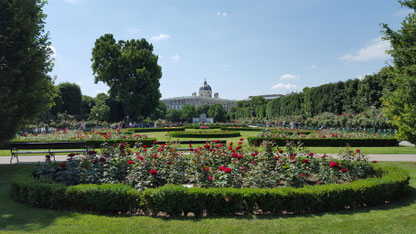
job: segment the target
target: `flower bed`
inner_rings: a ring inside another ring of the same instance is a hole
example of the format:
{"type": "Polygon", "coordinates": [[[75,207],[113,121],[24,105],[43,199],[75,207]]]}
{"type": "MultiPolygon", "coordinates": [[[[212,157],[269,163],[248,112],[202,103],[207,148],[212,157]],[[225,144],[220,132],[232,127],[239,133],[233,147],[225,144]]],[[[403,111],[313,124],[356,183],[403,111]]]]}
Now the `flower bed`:
{"type": "Polygon", "coordinates": [[[127,132],[160,132],[166,132],[181,131],[185,131],[185,128],[183,127],[168,127],[164,128],[131,128],[127,129],[127,132]]]}
{"type": "Polygon", "coordinates": [[[290,214],[340,210],[382,204],[402,198],[407,193],[409,177],[407,172],[398,168],[386,167],[375,167],[381,176],[377,178],[371,178],[355,181],[349,184],[310,186],[295,189],[289,187],[268,189],[246,188],[241,189],[227,188],[187,188],[177,185],[169,185],[155,189],[147,189],[143,191],[138,191],[126,185],[117,184],[85,185],[67,186],[44,180],[37,180],[30,176],[30,173],[20,174],[18,178],[14,178],[11,188],[11,193],[14,200],[20,202],[43,208],[80,210],[116,213],[123,212],[138,212],[155,215],[161,212],[173,216],[186,215],[190,212],[197,216],[206,215],[250,214],[290,214]]]}
{"type": "Polygon", "coordinates": [[[196,132],[173,132],[169,133],[170,138],[171,137],[186,138],[221,138],[236,137],[241,136],[240,132],[236,131],[198,131],[196,132]]]}
{"type": "Polygon", "coordinates": [[[282,138],[260,137],[248,137],[248,141],[250,145],[258,146],[265,141],[269,141],[273,142],[278,145],[282,145],[289,141],[297,142],[301,142],[304,146],[313,147],[311,146],[334,147],[344,147],[347,145],[354,147],[379,147],[398,146],[399,142],[394,138],[366,138],[362,139],[356,138],[282,138]]]}

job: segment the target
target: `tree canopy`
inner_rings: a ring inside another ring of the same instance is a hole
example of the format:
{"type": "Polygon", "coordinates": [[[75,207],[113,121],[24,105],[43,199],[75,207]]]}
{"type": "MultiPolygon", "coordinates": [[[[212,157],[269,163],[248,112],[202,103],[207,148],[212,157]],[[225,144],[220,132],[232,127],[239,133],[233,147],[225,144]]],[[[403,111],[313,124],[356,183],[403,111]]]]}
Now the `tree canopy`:
{"type": "Polygon", "coordinates": [[[153,52],[153,45],[149,43],[144,39],[136,40],[133,39],[128,41],[120,40],[117,43],[112,34],[106,34],[96,40],[95,45],[92,51],[92,69],[95,76],[95,83],[102,81],[110,87],[110,97],[114,98],[122,104],[125,114],[132,119],[136,119],[140,116],[147,117],[151,115],[158,105],[161,95],[159,89],[160,84],[159,81],[162,75],[161,67],[158,64],[158,57],[153,52]]]}
{"type": "Polygon", "coordinates": [[[46,15],[41,11],[46,1],[36,0],[14,0],[12,1],[0,1],[0,108],[0,143],[8,140],[13,137],[24,123],[38,116],[40,112],[49,108],[52,104],[53,93],[52,78],[47,74],[52,68],[52,51],[50,45],[48,34],[44,29],[46,15]]]}
{"type": "Polygon", "coordinates": [[[398,128],[398,137],[402,140],[407,140],[413,143],[416,143],[416,62],[416,16],[415,12],[416,8],[416,0],[400,0],[401,5],[411,9],[412,11],[405,19],[402,23],[402,27],[397,31],[392,30],[387,24],[383,24],[385,39],[390,41],[391,46],[391,50],[388,51],[393,58],[394,65],[391,70],[390,75],[391,79],[389,80],[390,84],[395,89],[390,89],[383,99],[385,107],[385,111],[387,115],[398,128]]]}

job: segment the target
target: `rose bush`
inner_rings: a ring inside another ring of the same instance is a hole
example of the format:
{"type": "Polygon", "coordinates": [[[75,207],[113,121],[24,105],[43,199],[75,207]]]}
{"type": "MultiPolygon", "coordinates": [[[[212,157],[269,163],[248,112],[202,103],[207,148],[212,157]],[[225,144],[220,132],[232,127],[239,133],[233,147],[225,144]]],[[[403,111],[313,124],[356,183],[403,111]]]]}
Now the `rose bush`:
{"type": "Polygon", "coordinates": [[[319,155],[308,152],[300,146],[289,143],[283,148],[276,147],[270,142],[265,142],[260,149],[245,147],[240,143],[235,146],[231,143],[229,145],[221,144],[218,141],[193,149],[188,153],[178,153],[176,145],[162,145],[149,147],[145,145],[137,144],[132,147],[122,143],[114,146],[108,144],[103,147],[100,155],[95,151],[85,155],[71,155],[65,164],[55,165],[48,158],[44,165],[35,173],[36,177],[50,177],[56,181],[68,185],[83,184],[122,183],[130,185],[139,190],[158,187],[168,184],[187,184],[198,187],[228,187],[241,188],[245,187],[262,188],[270,188],[284,186],[301,187],[307,185],[334,183],[346,183],[359,179],[374,176],[375,172],[371,164],[359,151],[353,153],[347,149],[336,159],[323,155],[319,155]]]}

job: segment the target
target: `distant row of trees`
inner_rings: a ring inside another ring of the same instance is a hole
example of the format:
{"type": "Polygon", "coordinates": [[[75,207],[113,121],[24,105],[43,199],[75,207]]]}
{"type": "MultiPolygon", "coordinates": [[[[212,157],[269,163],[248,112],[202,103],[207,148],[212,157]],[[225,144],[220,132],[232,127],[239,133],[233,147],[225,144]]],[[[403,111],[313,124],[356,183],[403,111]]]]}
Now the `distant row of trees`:
{"type": "Polygon", "coordinates": [[[340,81],[336,83],[325,84],[317,87],[308,88],[304,88],[302,92],[291,94],[287,96],[268,101],[261,97],[255,97],[250,100],[237,102],[236,107],[231,108],[230,115],[231,119],[251,118],[255,118],[259,120],[266,119],[274,119],[284,116],[301,116],[305,118],[312,117],[327,112],[339,115],[343,113],[348,113],[357,114],[365,111],[369,109],[379,109],[382,105],[381,97],[386,89],[392,89],[387,81],[388,77],[389,68],[385,67],[379,73],[365,76],[363,80],[355,79],[351,79],[344,82],[340,81]]]}

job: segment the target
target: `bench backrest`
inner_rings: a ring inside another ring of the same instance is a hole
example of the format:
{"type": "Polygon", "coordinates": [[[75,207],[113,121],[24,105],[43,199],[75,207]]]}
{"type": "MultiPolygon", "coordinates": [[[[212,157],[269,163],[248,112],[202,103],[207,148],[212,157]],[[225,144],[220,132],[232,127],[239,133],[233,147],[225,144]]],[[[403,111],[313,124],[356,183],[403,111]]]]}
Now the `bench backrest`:
{"type": "Polygon", "coordinates": [[[9,144],[11,149],[70,149],[85,148],[86,146],[86,142],[14,142],[9,144]]]}
{"type": "MultiPolygon", "coordinates": [[[[211,143],[215,141],[207,140],[209,141],[205,140],[197,140],[191,141],[193,140],[190,140],[186,141],[158,141],[158,144],[171,144],[175,143],[180,144],[202,144],[211,143]]],[[[221,140],[217,143],[226,144],[226,140],[221,140]]]]}

